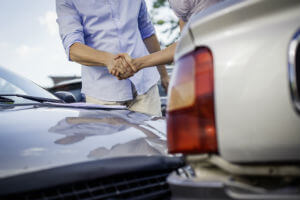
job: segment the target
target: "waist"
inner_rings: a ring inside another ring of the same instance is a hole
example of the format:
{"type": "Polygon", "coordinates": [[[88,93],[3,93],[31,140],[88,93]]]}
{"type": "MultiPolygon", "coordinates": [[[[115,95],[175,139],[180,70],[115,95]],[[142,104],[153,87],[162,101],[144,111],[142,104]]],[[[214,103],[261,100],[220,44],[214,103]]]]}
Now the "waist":
{"type": "Polygon", "coordinates": [[[134,99],[134,93],[136,89],[137,96],[146,93],[151,87],[157,83],[159,79],[159,75],[156,68],[150,68],[141,70],[132,77],[130,79],[120,80],[108,73],[107,69],[103,67],[90,67],[82,66],[82,91],[85,95],[93,97],[100,100],[111,101],[126,101],[134,99]],[[133,89],[132,85],[133,85],[135,89],[133,89]]]}

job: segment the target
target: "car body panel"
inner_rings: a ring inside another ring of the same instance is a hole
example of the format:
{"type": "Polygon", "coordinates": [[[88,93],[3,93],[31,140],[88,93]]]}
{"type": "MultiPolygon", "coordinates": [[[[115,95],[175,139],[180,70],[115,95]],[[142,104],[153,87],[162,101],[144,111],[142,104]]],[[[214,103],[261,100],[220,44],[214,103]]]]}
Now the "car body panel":
{"type": "Polygon", "coordinates": [[[165,140],[165,120],[162,118],[153,118],[147,115],[126,110],[110,110],[74,108],[68,108],[49,106],[27,105],[29,106],[17,106],[13,108],[2,109],[0,113],[0,133],[1,137],[0,144],[0,178],[21,174],[38,170],[46,169],[99,159],[124,157],[133,156],[140,156],[167,155],[165,140]]]}
{"type": "MultiPolygon", "coordinates": [[[[289,44],[294,34],[300,29],[300,2],[296,0],[283,1],[279,0],[266,0],[238,1],[234,0],[222,3],[192,18],[189,24],[190,36],[185,37],[193,38],[194,48],[204,46],[211,49],[214,59],[214,73],[216,120],[219,153],[227,160],[233,162],[284,162],[300,160],[300,122],[299,114],[295,112],[291,98],[288,76],[288,52],[289,44]]],[[[187,53],[186,48],[180,48],[181,43],[186,43],[184,37],[179,43],[176,53],[177,57],[187,53]]]]}
{"type": "Polygon", "coordinates": [[[176,52],[174,56],[174,57],[175,62],[177,60],[186,54],[189,53],[195,49],[195,47],[192,36],[190,32],[190,29],[188,28],[190,23],[187,23],[184,27],[181,33],[180,42],[177,42],[176,48],[176,52]]]}

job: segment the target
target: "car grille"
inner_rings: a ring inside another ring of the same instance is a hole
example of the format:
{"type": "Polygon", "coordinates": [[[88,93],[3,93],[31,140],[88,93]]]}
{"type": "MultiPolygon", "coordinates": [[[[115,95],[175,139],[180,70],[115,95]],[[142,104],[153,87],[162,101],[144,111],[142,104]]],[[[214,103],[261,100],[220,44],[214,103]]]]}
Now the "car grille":
{"type": "Polygon", "coordinates": [[[89,181],[85,181],[57,187],[53,188],[49,188],[42,190],[29,192],[12,196],[6,197],[3,199],[16,200],[101,200],[124,199],[131,199],[136,200],[143,199],[169,199],[170,195],[170,191],[168,186],[166,182],[166,178],[171,171],[164,171],[162,172],[157,172],[138,174],[132,174],[124,175],[116,177],[112,177],[103,179],[97,179],[89,181]]]}

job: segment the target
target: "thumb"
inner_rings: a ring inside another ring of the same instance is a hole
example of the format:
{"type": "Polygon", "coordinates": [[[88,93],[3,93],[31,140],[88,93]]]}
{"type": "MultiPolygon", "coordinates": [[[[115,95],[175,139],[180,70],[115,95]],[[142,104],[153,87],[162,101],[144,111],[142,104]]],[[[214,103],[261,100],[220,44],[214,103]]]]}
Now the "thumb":
{"type": "Polygon", "coordinates": [[[124,58],[124,56],[121,52],[120,54],[118,54],[114,56],[114,60],[116,60],[120,58],[124,58]]]}
{"type": "Polygon", "coordinates": [[[130,67],[134,72],[137,72],[138,71],[136,66],[132,64],[132,58],[126,53],[122,53],[118,55],[120,56],[118,57],[122,57],[124,60],[125,58],[125,60],[130,67]]]}

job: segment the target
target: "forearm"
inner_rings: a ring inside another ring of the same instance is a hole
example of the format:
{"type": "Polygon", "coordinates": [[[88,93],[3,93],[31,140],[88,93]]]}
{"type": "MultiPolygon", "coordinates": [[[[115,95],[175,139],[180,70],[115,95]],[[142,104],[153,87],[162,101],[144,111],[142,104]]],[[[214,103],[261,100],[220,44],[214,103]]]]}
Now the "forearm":
{"type": "Polygon", "coordinates": [[[164,61],[167,61],[168,54],[165,54],[164,58],[163,59],[159,58],[160,56],[161,51],[160,50],[160,45],[156,36],[157,35],[153,35],[150,37],[145,39],[144,42],[150,54],[152,54],[153,55],[147,55],[150,57],[142,58],[141,57],[142,61],[140,67],[141,68],[143,68],[147,66],[153,66],[157,65],[157,68],[161,76],[164,76],[168,74],[164,65],[164,61]],[[155,54],[154,56],[153,54],[154,52],[155,54]],[[158,62],[155,62],[156,61],[158,62]]]}
{"type": "Polygon", "coordinates": [[[70,48],[70,58],[71,60],[86,66],[106,66],[110,58],[111,59],[114,55],[112,54],[107,52],[99,51],[81,43],[74,43],[70,48]]]}
{"type": "MultiPolygon", "coordinates": [[[[149,55],[142,57],[134,59],[133,58],[133,63],[138,69],[142,69],[142,68],[154,66],[159,65],[163,65],[172,63],[173,61],[177,43],[176,42],[166,48],[162,50],[160,50],[160,46],[158,41],[155,35],[154,35],[149,38],[145,39],[144,41],[150,53],[149,55]]],[[[185,25],[185,21],[179,20],[180,30],[181,30],[181,32],[185,25]]]]}
{"type": "Polygon", "coordinates": [[[175,51],[176,47],[176,43],[173,43],[173,44],[166,48],[160,51],[158,51],[156,52],[143,57],[137,58],[133,60],[133,64],[137,66],[140,69],[147,67],[151,67],[152,66],[169,64],[173,62],[173,58],[175,51]]]}

